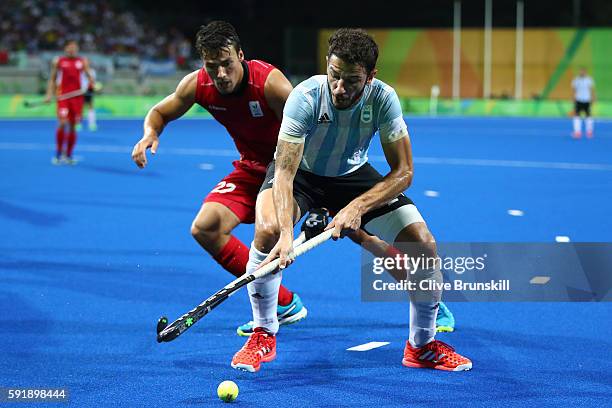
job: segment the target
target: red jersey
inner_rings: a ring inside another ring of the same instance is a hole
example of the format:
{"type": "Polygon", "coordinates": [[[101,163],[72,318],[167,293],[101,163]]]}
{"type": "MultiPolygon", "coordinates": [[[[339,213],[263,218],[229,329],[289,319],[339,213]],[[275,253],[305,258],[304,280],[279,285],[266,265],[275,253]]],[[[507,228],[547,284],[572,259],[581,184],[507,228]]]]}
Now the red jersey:
{"type": "Polygon", "coordinates": [[[60,56],[57,62],[58,78],[58,94],[60,95],[82,89],[81,88],[81,74],[84,70],[85,66],[84,61],[81,57],[74,57],[60,56]]]}
{"type": "Polygon", "coordinates": [[[264,85],[269,74],[275,67],[257,59],[243,62],[244,74],[243,80],[235,93],[228,95],[223,95],[219,93],[210,77],[203,67],[198,74],[195,101],[209,112],[220,123],[226,128],[233,140],[241,156],[241,160],[255,161],[265,166],[272,161],[280,127],[280,122],[273,110],[269,107],[264,94],[264,85]]]}

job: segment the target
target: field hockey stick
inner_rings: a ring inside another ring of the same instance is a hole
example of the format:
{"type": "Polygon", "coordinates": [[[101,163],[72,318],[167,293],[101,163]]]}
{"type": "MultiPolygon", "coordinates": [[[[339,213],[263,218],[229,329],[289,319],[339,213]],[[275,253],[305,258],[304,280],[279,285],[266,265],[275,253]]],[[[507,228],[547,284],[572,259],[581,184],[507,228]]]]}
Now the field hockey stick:
{"type": "MultiPolygon", "coordinates": [[[[55,100],[57,101],[61,101],[76,97],[83,95],[89,91],[86,89],[80,89],[73,91],[69,92],[56,97],[55,100]]],[[[40,100],[38,101],[24,101],[24,107],[29,108],[45,105],[50,103],[52,101],[40,100]]],[[[102,88],[102,86],[99,82],[94,85],[93,91],[96,92],[100,91],[102,88]]]]}
{"type": "MultiPolygon", "coordinates": [[[[164,315],[159,319],[157,325],[157,343],[173,341],[175,339],[227,299],[242,287],[255,280],[273,273],[278,267],[280,260],[278,258],[251,274],[246,274],[236,279],[211,296],[196,307],[183,315],[168,326],[168,320],[164,315]]],[[[321,212],[317,213],[313,211],[309,214],[309,218],[302,224],[302,231],[298,237],[294,242],[294,249],[288,257],[292,260],[326,241],[331,237],[333,230],[323,231],[327,224],[327,210],[316,210],[321,212]],[[307,236],[310,237],[314,231],[321,232],[317,235],[307,240],[307,236]]]]}

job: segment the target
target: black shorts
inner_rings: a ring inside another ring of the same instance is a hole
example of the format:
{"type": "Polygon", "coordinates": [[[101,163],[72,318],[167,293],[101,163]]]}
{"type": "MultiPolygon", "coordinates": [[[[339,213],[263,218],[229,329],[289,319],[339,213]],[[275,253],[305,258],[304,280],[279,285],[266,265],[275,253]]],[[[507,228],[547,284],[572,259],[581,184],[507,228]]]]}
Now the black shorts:
{"type": "Polygon", "coordinates": [[[576,116],[579,116],[581,112],[584,112],[587,117],[591,116],[591,110],[590,112],[591,103],[589,102],[583,102],[575,101],[575,107],[574,111],[576,116]]]}
{"type": "Polygon", "coordinates": [[[93,100],[94,93],[92,90],[88,90],[84,95],[84,102],[87,104],[92,104],[93,100]]]}
{"type": "MultiPolygon", "coordinates": [[[[353,172],[346,175],[333,177],[321,176],[299,169],[294,179],[293,193],[300,209],[301,217],[311,209],[322,207],[328,209],[333,216],[357,197],[369,190],[376,184],[382,180],[383,176],[367,163],[353,172]]],[[[423,221],[412,200],[401,193],[394,199],[385,205],[367,213],[362,218],[361,228],[368,232],[383,238],[377,231],[368,231],[366,225],[375,218],[379,218],[395,212],[401,207],[411,206],[408,214],[404,211],[398,211],[399,216],[394,213],[394,218],[400,223],[407,225],[412,222],[423,221]]],[[[275,169],[275,161],[271,161],[267,169],[265,180],[261,187],[260,192],[272,188],[275,169]]]]}

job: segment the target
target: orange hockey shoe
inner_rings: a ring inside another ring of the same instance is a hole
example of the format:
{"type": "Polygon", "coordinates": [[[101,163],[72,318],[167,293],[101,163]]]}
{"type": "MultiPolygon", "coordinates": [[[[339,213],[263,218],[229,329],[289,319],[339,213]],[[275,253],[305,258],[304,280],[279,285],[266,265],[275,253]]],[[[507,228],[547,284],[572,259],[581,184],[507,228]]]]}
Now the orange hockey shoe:
{"type": "Polygon", "coordinates": [[[413,348],[408,340],[404,350],[404,356],[402,363],[404,366],[418,368],[429,368],[447,371],[466,371],[472,369],[472,361],[455,352],[453,347],[441,341],[435,340],[419,348],[413,348]]]}
{"type": "Polygon", "coordinates": [[[274,335],[270,334],[261,327],[257,327],[241,349],[234,355],[231,364],[232,368],[253,372],[257,372],[260,368],[261,362],[269,362],[275,359],[276,355],[276,339],[274,335]]]}

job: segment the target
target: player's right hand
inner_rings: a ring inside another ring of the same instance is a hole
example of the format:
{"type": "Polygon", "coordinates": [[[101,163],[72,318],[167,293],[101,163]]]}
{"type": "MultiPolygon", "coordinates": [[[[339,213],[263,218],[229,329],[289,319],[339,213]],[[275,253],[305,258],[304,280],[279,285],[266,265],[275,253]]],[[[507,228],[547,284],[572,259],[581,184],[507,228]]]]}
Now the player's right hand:
{"type": "Polygon", "coordinates": [[[52,98],[50,94],[46,94],[44,100],[45,103],[50,103],[52,98]]]}
{"type": "Polygon", "coordinates": [[[146,152],[149,148],[154,156],[156,153],[159,142],[159,138],[156,134],[152,134],[145,135],[134,147],[132,153],[132,159],[136,164],[140,168],[145,168],[147,162],[146,152]]]}
{"type": "Polygon", "coordinates": [[[283,269],[290,265],[293,261],[289,256],[293,251],[293,238],[292,232],[287,234],[281,233],[278,241],[272,250],[263,262],[259,265],[258,270],[275,259],[279,257],[279,269],[283,269]]]}

